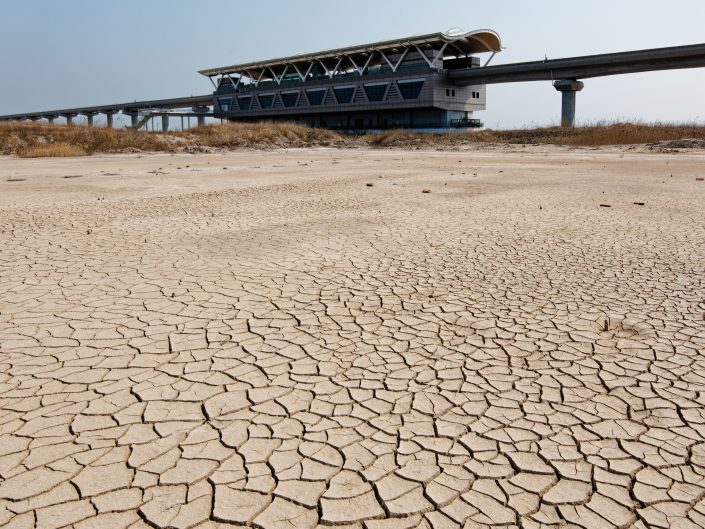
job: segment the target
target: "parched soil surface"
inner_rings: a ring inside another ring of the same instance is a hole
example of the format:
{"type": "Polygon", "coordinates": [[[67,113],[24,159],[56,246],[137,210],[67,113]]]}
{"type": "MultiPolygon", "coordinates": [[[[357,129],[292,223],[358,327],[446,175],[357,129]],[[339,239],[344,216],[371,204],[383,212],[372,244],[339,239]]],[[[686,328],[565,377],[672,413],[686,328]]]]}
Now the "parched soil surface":
{"type": "Polygon", "coordinates": [[[200,155],[123,155],[70,159],[0,159],[0,526],[12,528],[223,528],[232,526],[283,529],[336,526],[358,529],[705,527],[705,180],[705,154],[655,154],[533,148],[499,152],[417,152],[325,149],[200,155]]]}

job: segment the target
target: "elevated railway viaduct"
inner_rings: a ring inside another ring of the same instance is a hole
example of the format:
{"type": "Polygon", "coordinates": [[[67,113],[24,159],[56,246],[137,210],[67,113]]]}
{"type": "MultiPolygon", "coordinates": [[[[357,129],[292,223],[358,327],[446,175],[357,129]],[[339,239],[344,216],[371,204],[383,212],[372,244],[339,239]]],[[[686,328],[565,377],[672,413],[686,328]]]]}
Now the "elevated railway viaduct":
{"type": "Polygon", "coordinates": [[[581,91],[585,84],[580,80],[597,77],[655,71],[705,67],[705,44],[691,45],[576,57],[560,59],[490,66],[468,70],[456,70],[449,72],[449,76],[457,85],[510,83],[536,81],[552,81],[556,90],[562,92],[562,126],[573,126],[575,122],[576,92],[581,91]]]}
{"type": "Polygon", "coordinates": [[[113,126],[113,115],[119,112],[131,116],[131,126],[138,129],[146,120],[160,116],[163,130],[168,130],[170,115],[196,116],[200,125],[208,116],[234,121],[297,121],[308,125],[344,129],[409,128],[441,128],[472,125],[474,112],[486,109],[486,85],[551,80],[555,89],[562,93],[561,125],[568,127],[575,126],[576,95],[584,86],[583,80],[595,77],[653,71],[705,67],[705,43],[701,44],[489,66],[491,59],[503,49],[499,35],[489,29],[468,32],[454,31],[422,35],[312,53],[208,69],[199,72],[210,79],[215,89],[213,93],[196,96],[23,113],[0,116],[0,121],[47,119],[50,123],[62,116],[69,125],[76,116],[86,116],[89,126],[97,114],[105,114],[108,126],[113,126]],[[483,66],[477,54],[491,53],[483,66]]]}

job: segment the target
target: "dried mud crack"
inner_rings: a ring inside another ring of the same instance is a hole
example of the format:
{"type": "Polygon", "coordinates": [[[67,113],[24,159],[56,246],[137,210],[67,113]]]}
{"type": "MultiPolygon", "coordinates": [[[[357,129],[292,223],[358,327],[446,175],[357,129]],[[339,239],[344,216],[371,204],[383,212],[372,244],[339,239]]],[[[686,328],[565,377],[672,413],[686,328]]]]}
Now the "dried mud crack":
{"type": "Polygon", "coordinates": [[[0,176],[0,526],[15,529],[163,528],[212,529],[241,526],[269,529],[336,527],[360,529],[705,527],[705,225],[702,221],[705,188],[696,182],[705,156],[536,149],[519,153],[460,153],[309,150],[219,155],[156,155],[32,161],[3,158],[0,176]]]}

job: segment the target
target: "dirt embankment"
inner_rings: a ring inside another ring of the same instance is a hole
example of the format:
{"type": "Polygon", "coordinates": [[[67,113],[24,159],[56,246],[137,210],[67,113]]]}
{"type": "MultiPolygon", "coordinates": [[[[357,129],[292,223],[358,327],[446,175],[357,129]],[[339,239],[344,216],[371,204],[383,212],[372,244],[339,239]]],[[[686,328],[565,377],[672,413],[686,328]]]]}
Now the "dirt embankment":
{"type": "Polygon", "coordinates": [[[559,127],[509,130],[475,130],[445,134],[433,134],[394,130],[376,134],[350,135],[324,129],[314,129],[290,123],[229,124],[205,126],[185,131],[164,133],[150,133],[124,129],[90,128],[83,126],[63,126],[33,123],[2,123],[0,127],[0,154],[25,157],[76,156],[103,153],[146,152],[204,152],[249,149],[303,148],[309,147],[422,149],[451,150],[481,146],[518,144],[527,145],[547,144],[579,147],[621,145],[641,145],[653,150],[668,151],[687,149],[705,149],[705,125],[678,125],[622,123],[563,129],[559,127]]]}

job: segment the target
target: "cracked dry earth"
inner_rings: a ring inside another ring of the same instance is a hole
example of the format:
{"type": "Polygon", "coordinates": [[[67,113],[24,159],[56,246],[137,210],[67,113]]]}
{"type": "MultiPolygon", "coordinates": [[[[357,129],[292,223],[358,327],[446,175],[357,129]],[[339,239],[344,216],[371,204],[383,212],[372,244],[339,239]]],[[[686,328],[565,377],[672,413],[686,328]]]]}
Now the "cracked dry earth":
{"type": "Polygon", "coordinates": [[[148,155],[56,160],[1,159],[0,185],[0,525],[9,528],[222,528],[234,526],[281,529],[333,526],[358,529],[705,527],[705,240],[703,154],[659,155],[527,148],[526,152],[423,153],[322,150],[189,156],[148,155]]]}

